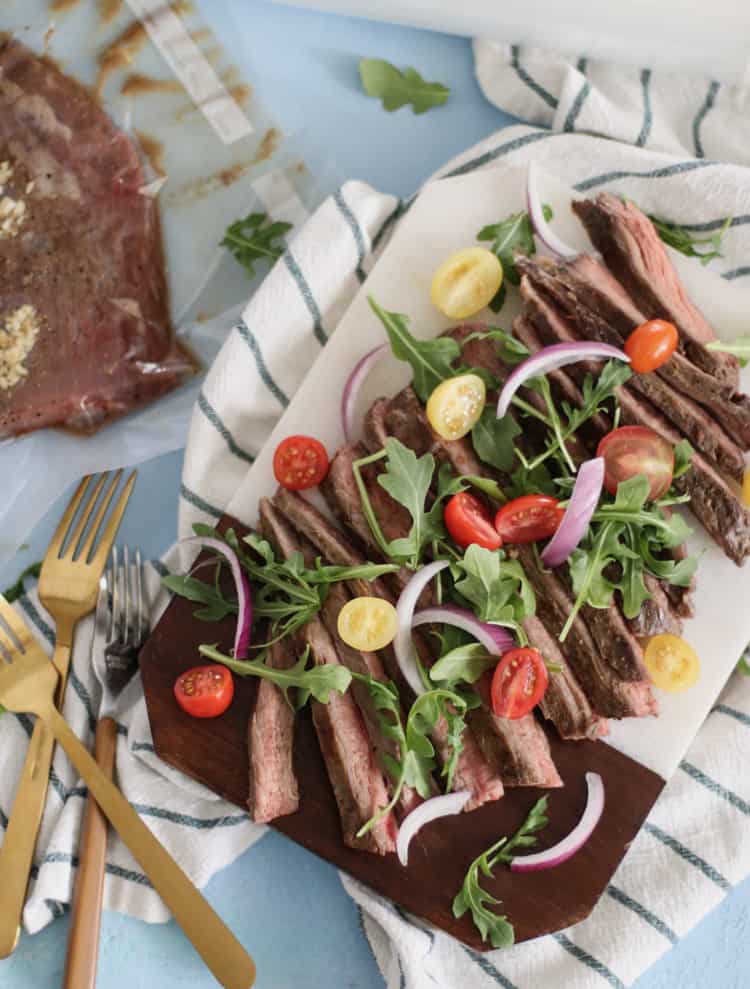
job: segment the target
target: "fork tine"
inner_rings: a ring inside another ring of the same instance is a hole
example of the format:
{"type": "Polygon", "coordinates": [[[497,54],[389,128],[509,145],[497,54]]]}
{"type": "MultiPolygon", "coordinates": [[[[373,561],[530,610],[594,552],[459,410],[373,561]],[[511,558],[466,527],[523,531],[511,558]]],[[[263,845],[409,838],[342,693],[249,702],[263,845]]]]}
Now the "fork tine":
{"type": "Polygon", "coordinates": [[[81,481],[60,521],[51,541],[46,560],[55,557],[59,557],[68,531],[77,510],[93,478],[93,475],[87,475],[81,481]]]}
{"type": "Polygon", "coordinates": [[[72,532],[63,558],[71,560],[76,556],[78,547],[87,524],[92,514],[94,508],[104,486],[110,476],[109,472],[104,472],[97,480],[93,489],[82,506],[81,515],[72,532]]]}
{"type": "Polygon", "coordinates": [[[107,639],[108,644],[116,641],[118,636],[120,616],[119,599],[119,555],[117,546],[113,546],[111,556],[111,576],[110,585],[112,598],[109,628],[107,639]]]}
{"type": "Polygon", "coordinates": [[[131,599],[130,586],[131,580],[129,547],[125,546],[123,552],[123,571],[122,576],[124,591],[123,621],[124,625],[122,632],[121,640],[126,643],[129,641],[131,625],[131,599]]]}
{"type": "Polygon", "coordinates": [[[26,624],[20,616],[6,600],[4,596],[0,595],[0,622],[4,622],[12,634],[24,648],[28,642],[32,640],[33,636],[26,624]]]}
{"type": "Polygon", "coordinates": [[[144,613],[144,571],[141,552],[140,548],[137,548],[135,554],[136,603],[135,636],[135,645],[140,646],[144,639],[146,621],[144,613]]]}
{"type": "Polygon", "coordinates": [[[0,621],[0,649],[5,656],[7,662],[11,662],[16,655],[20,652],[18,645],[7,631],[3,624],[0,621]]]}
{"type": "Polygon", "coordinates": [[[76,533],[76,542],[82,537],[85,525],[92,511],[106,480],[112,478],[108,488],[98,507],[88,533],[80,548],[79,559],[86,563],[108,508],[122,476],[123,471],[119,469],[113,476],[109,472],[102,475],[101,483],[97,485],[97,489],[87,505],[87,514],[82,518],[76,533]]]}
{"type": "Polygon", "coordinates": [[[112,511],[91,562],[93,566],[103,570],[130,498],[138,472],[134,470],[128,478],[112,511]]]}

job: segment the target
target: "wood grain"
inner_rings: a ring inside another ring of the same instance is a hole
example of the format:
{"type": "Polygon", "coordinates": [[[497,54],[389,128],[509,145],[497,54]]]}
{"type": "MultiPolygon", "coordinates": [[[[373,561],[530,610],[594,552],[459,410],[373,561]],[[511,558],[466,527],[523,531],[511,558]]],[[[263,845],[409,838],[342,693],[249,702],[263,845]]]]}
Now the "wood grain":
{"type": "MultiPolygon", "coordinates": [[[[298,718],[295,740],[295,763],[301,790],[300,811],[277,821],[271,826],[409,911],[479,950],[488,950],[467,916],[457,922],[450,908],[470,862],[501,835],[514,832],[543,791],[532,788],[508,789],[504,798],[471,813],[429,824],[411,844],[409,870],[402,869],[395,855],[380,857],[343,846],[337,808],[307,709],[298,718]]],[[[550,823],[544,833],[544,848],[555,843],[576,825],[586,801],[585,771],[597,772],[603,777],[607,799],[603,816],[589,842],[571,860],[552,870],[520,875],[500,866],[493,881],[486,880],[487,888],[502,900],[519,942],[559,930],[585,918],[596,904],[665,783],[659,776],[600,741],[563,742],[549,731],[552,754],[565,786],[549,792],[550,823]]],[[[177,707],[172,692],[174,680],[182,672],[200,662],[199,643],[218,641],[228,651],[233,637],[233,621],[210,625],[194,620],[192,603],[175,597],[145,646],[139,659],[156,752],[163,760],[245,809],[248,787],[247,725],[255,694],[255,682],[237,677],[235,697],[229,710],[219,719],[201,720],[190,718],[177,707]]],[[[242,526],[225,519],[223,525],[242,526]]]]}

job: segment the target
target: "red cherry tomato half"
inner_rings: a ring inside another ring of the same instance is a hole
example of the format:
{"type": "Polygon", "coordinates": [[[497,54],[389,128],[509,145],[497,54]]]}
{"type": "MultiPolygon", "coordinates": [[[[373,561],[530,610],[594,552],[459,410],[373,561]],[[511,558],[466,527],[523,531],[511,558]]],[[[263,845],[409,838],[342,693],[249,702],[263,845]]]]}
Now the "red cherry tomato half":
{"type": "Polygon", "coordinates": [[[281,486],[290,490],[302,490],[317,486],[323,479],[328,471],[329,461],[325,448],[317,439],[302,435],[294,435],[283,440],[276,449],[273,460],[273,468],[276,479],[281,486]]]}
{"type": "Polygon", "coordinates": [[[672,445],[648,427],[638,426],[625,426],[612,431],[602,438],[597,449],[597,456],[603,457],[605,462],[604,488],[611,494],[616,494],[618,484],[637,475],[645,475],[649,482],[649,500],[656,500],[664,495],[671,485],[674,468],[674,450],[672,445]]]}
{"type": "Polygon", "coordinates": [[[451,538],[462,548],[475,544],[490,550],[497,550],[502,544],[501,538],[493,525],[491,515],[481,501],[468,492],[460,492],[449,500],[444,511],[444,521],[451,538]]]}
{"type": "Polygon", "coordinates": [[[231,672],[225,667],[218,664],[213,664],[190,669],[179,676],[174,684],[174,693],[178,704],[188,714],[197,718],[212,718],[223,714],[229,706],[234,695],[234,684],[231,672]]]}
{"type": "Polygon", "coordinates": [[[547,669],[543,659],[539,652],[532,648],[515,648],[504,654],[493,675],[491,686],[491,701],[493,713],[497,716],[512,719],[519,719],[532,711],[542,697],[547,687],[549,678],[547,669]]]}
{"type": "Polygon", "coordinates": [[[670,322],[659,319],[652,319],[642,324],[632,331],[625,342],[624,349],[630,360],[632,369],[638,373],[648,373],[662,366],[671,356],[678,346],[679,336],[676,327],[670,322]]]}
{"type": "Polygon", "coordinates": [[[564,510],[558,507],[558,500],[553,497],[539,494],[532,494],[515,498],[502,507],[495,516],[495,526],[504,543],[523,544],[547,538],[553,535],[557,529],[564,514],[564,510]]]}

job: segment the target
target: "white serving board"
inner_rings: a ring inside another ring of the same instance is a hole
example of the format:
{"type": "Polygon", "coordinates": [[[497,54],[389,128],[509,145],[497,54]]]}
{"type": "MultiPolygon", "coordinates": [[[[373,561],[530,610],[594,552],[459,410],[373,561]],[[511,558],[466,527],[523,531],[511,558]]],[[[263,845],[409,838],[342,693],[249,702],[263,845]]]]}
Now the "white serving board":
{"type": "MultiPolygon", "coordinates": [[[[526,168],[501,167],[428,184],[398,226],[390,242],[271,435],[228,508],[229,513],[250,526],[257,521],[257,501],[277,489],[272,470],[272,453],[283,437],[300,432],[318,437],[331,453],[344,442],[340,416],[340,397],[351,368],[364,353],[385,339],[385,331],[366,300],[372,294],[384,308],[408,314],[416,337],[433,337],[453,324],[431,304],[429,290],[434,269],[453,251],[474,244],[478,229],[524,207],[526,168]]],[[[701,676],[695,687],[681,695],[655,690],[661,710],[660,717],[614,722],[607,742],[667,779],[678,765],[750,639],[750,567],[738,568],[728,560],[691,518],[695,529],[688,548],[701,557],[697,576],[696,617],[686,623],[684,635],[701,657],[701,676]]],[[[747,330],[750,294],[683,256],[671,254],[689,291],[721,336],[730,339],[747,330]]],[[[546,174],[543,178],[543,199],[554,207],[554,226],[565,239],[584,250],[592,247],[569,207],[574,192],[546,174]]],[[[378,395],[393,395],[410,380],[410,367],[388,356],[374,369],[360,395],[360,416],[378,395]]],[[[513,291],[498,317],[488,311],[476,317],[509,329],[520,302],[513,291]]],[[[743,388],[750,388],[750,368],[743,373],[743,388]]]]}

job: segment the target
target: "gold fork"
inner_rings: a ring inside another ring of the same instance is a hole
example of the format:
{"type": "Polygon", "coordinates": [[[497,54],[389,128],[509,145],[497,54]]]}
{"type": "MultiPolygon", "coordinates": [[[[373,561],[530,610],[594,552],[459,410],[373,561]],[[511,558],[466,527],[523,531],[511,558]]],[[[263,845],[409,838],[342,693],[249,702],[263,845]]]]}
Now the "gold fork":
{"type": "MultiPolygon", "coordinates": [[[[40,599],[55,621],[56,635],[53,663],[59,674],[56,702],[61,709],[69,669],[74,630],[77,623],[95,608],[100,578],[126,508],[136,479],[136,471],[130,474],[104,526],[105,519],[122,476],[121,470],[112,475],[107,471],[94,483],[92,475],[83,479],[72,498],[57,528],[44,560],[38,588],[40,599]],[[101,538],[96,541],[103,526],[101,538]]],[[[21,919],[36,841],[45,803],[55,740],[39,721],[35,726],[18,786],[11,816],[0,851],[0,959],[9,956],[15,948],[20,934],[21,919]]]]}
{"type": "Polygon", "coordinates": [[[131,851],[172,913],[216,978],[227,989],[250,989],[255,979],[255,964],[238,941],[139,817],[125,798],[103,772],[69,727],[55,706],[54,697],[58,674],[20,617],[0,594],[0,661],[0,694],[0,702],[11,711],[36,715],[61,746],[104,813],[131,851]]]}

